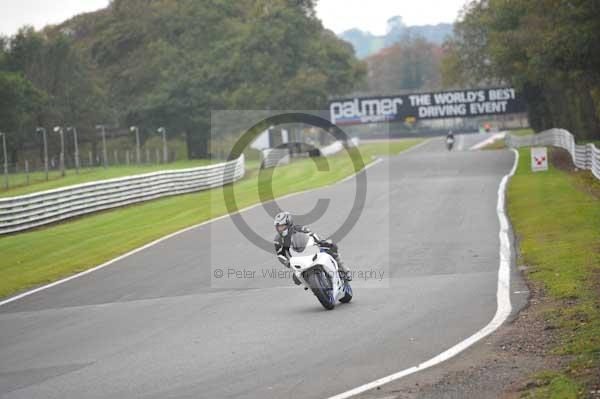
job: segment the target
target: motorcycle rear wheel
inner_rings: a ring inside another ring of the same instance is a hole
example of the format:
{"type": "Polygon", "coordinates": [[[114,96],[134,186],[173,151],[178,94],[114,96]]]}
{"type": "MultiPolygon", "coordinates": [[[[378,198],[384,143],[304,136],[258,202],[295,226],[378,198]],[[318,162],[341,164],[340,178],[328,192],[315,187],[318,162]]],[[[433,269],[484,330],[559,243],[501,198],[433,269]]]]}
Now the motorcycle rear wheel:
{"type": "Polygon", "coordinates": [[[344,283],[346,284],[345,290],[346,292],[344,297],[340,298],[340,302],[343,303],[348,303],[352,300],[353,296],[353,292],[351,287],[349,283],[348,282],[344,283]]]}

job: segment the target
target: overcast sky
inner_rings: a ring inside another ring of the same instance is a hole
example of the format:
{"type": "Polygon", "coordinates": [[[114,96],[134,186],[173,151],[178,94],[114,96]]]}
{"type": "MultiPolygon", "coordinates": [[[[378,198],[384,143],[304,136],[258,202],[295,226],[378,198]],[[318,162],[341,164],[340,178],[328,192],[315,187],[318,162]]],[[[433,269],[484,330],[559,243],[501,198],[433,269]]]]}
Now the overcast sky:
{"type": "Polygon", "coordinates": [[[319,0],[317,7],[317,11],[325,26],[337,33],[355,27],[380,35],[385,34],[387,26],[386,22],[388,18],[399,15],[403,17],[404,22],[408,25],[436,24],[442,22],[454,22],[466,0],[319,0]]]}
{"type": "MultiPolygon", "coordinates": [[[[453,22],[466,0],[319,0],[317,8],[318,15],[323,21],[326,27],[338,33],[354,27],[369,31],[375,34],[384,34],[386,30],[386,22],[389,17],[400,15],[408,25],[434,24],[441,22],[453,22]]],[[[91,11],[105,7],[110,0],[0,0],[0,33],[11,35],[15,33],[19,27],[27,24],[39,29],[46,25],[59,23],[79,13],[91,11]]]]}

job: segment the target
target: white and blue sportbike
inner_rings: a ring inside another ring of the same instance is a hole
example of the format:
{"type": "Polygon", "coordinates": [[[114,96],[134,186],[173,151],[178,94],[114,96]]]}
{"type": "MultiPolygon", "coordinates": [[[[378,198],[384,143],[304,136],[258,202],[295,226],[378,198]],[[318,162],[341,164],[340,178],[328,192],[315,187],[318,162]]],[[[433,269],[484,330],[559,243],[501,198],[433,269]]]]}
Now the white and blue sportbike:
{"type": "Polygon", "coordinates": [[[305,289],[310,289],[325,309],[332,310],[338,301],[342,303],[347,303],[351,301],[353,295],[351,286],[340,277],[338,265],[334,258],[328,253],[326,248],[319,247],[313,237],[302,233],[298,233],[294,235],[289,251],[292,258],[289,259],[290,267],[298,280],[304,285],[305,289]]]}

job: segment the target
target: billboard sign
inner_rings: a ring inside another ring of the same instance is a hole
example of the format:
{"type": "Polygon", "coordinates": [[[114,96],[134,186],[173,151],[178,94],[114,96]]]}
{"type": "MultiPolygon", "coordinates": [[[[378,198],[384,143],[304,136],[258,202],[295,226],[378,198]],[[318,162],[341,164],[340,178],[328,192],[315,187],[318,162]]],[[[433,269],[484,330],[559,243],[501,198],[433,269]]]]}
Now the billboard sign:
{"type": "Polygon", "coordinates": [[[347,99],[332,100],[329,105],[331,122],[340,125],[345,125],[384,122],[403,122],[419,120],[464,117],[472,117],[526,112],[523,101],[516,94],[514,88],[488,88],[481,89],[446,91],[375,97],[359,97],[347,99]]]}

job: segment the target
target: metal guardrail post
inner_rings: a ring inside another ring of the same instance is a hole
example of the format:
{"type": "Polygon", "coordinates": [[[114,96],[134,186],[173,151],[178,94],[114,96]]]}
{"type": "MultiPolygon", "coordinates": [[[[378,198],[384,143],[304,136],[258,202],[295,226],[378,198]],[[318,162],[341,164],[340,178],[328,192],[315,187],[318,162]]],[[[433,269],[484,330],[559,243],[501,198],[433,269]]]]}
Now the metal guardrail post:
{"type": "Polygon", "coordinates": [[[29,167],[29,163],[28,160],[25,160],[25,167],[26,181],[26,185],[29,185],[30,183],[29,167]]]}
{"type": "Polygon", "coordinates": [[[79,174],[80,164],[79,155],[78,140],[77,129],[74,127],[67,127],[67,132],[72,131],[74,135],[74,157],[76,172],[76,174],[79,174]]]}
{"type": "Polygon", "coordinates": [[[167,163],[168,161],[168,152],[166,136],[166,129],[163,127],[161,127],[156,130],[162,135],[163,149],[163,163],[167,163]]]}
{"type": "Polygon", "coordinates": [[[48,155],[47,137],[46,130],[46,129],[42,127],[37,127],[36,129],[36,133],[42,133],[43,138],[44,156],[44,158],[45,180],[48,181],[49,179],[48,155]]]}
{"type": "Polygon", "coordinates": [[[140,146],[139,129],[137,126],[131,126],[130,129],[131,132],[135,133],[136,143],[136,163],[139,165],[141,162],[140,146]]]}
{"type": "MultiPolygon", "coordinates": [[[[101,134],[102,142],[103,162],[103,165],[105,169],[108,167],[107,147],[106,144],[106,135],[105,126],[103,125],[97,125],[95,129],[100,130],[101,134]]],[[[92,158],[90,155],[90,168],[92,165],[92,158]]]]}
{"type": "Polygon", "coordinates": [[[4,161],[4,189],[8,189],[9,185],[8,178],[8,161],[7,157],[6,140],[6,134],[2,132],[0,132],[0,136],[2,136],[3,153],[4,161]]]}
{"type": "Polygon", "coordinates": [[[64,135],[64,131],[62,127],[61,126],[57,126],[53,128],[54,132],[59,134],[60,138],[61,146],[61,150],[59,158],[59,163],[61,172],[61,176],[64,177],[66,173],[65,172],[65,154],[64,135]]]}

